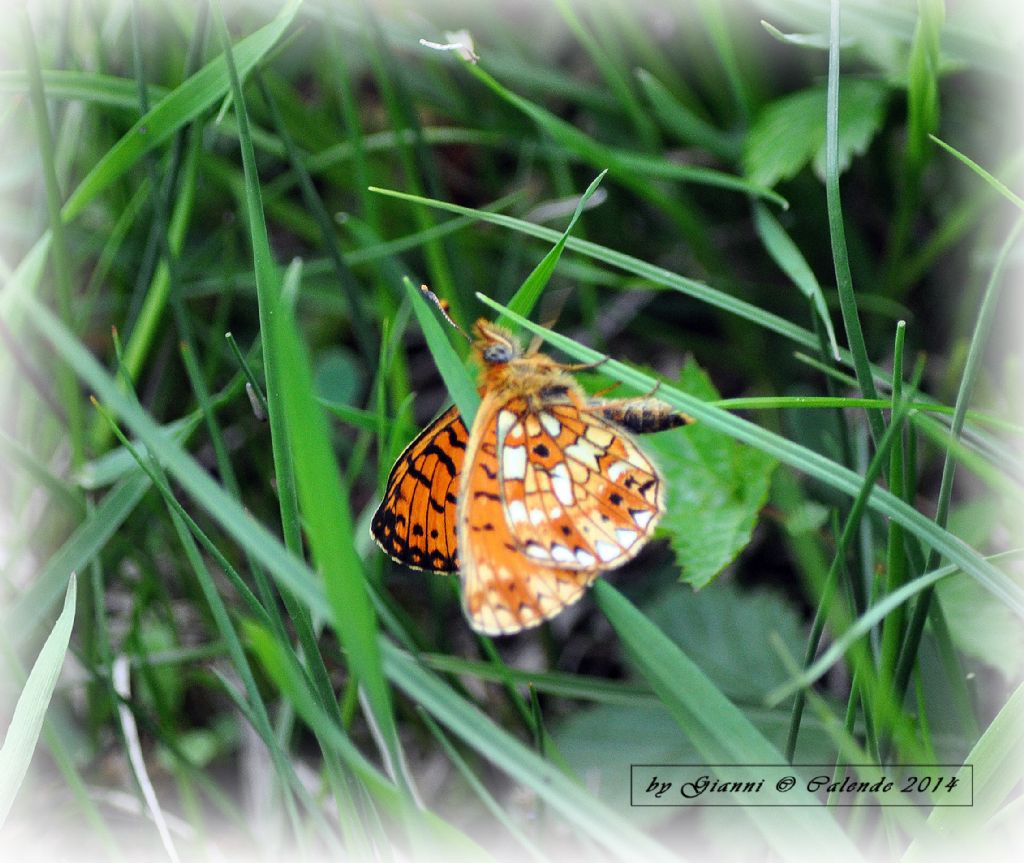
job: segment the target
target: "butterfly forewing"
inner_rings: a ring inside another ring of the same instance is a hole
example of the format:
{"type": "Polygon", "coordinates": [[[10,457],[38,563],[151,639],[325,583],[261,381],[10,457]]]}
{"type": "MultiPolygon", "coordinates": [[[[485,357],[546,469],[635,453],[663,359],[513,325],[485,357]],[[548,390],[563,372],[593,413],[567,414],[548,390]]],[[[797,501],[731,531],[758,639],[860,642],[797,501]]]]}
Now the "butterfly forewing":
{"type": "Polygon", "coordinates": [[[662,511],[659,479],[653,466],[624,433],[597,413],[567,402],[543,405],[535,411],[511,402],[499,411],[497,425],[503,499],[508,527],[525,555],[543,564],[581,570],[615,568],[635,556],[651,534],[662,511]]]}
{"type": "Polygon", "coordinates": [[[455,572],[459,567],[456,533],[456,513],[460,475],[462,471],[468,436],[466,428],[456,407],[452,406],[425,429],[402,453],[392,470],[387,482],[384,498],[371,522],[371,533],[383,550],[395,560],[413,568],[442,572],[455,572]]]}
{"type": "Polygon", "coordinates": [[[597,570],[584,571],[545,564],[524,554],[511,531],[505,513],[502,484],[499,474],[498,416],[506,406],[487,397],[478,413],[467,455],[467,469],[462,480],[458,529],[464,610],[474,628],[487,634],[509,634],[538,624],[578,600],[597,574],[597,570]]]}

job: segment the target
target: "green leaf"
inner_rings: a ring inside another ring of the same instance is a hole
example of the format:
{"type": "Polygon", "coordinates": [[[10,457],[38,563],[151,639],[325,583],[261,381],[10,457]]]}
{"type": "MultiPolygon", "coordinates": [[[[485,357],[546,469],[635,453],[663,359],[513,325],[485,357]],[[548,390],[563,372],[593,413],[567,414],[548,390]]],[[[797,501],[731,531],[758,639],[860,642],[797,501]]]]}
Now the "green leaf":
{"type": "MultiPolygon", "coordinates": [[[[770,477],[777,462],[771,456],[712,430],[698,422],[682,430],[650,438],[647,448],[656,453],[666,479],[666,513],[659,526],[667,533],[683,571],[681,579],[697,588],[705,586],[747,545],[768,492],[770,477]]],[[[719,395],[705,373],[690,359],[682,371],[680,389],[705,401],[717,400],[719,395]]]]}
{"type": "Polygon", "coordinates": [[[963,574],[942,580],[936,588],[954,643],[965,654],[999,670],[1007,683],[1017,680],[1024,665],[1024,633],[1019,620],[1005,605],[994,598],[973,579],[963,574]]]}
{"type": "Polygon", "coordinates": [[[30,764],[49,704],[64,661],[74,622],[78,581],[72,572],[68,585],[63,609],[41,650],[18,699],[0,754],[0,828],[5,821],[30,764]]]}
{"type": "Polygon", "coordinates": [[[790,655],[801,655],[806,641],[802,623],[795,611],[777,594],[764,590],[739,590],[734,583],[722,582],[698,594],[675,585],[666,589],[653,601],[642,608],[649,619],[686,653],[728,697],[749,704],[761,704],[772,687],[789,681],[790,674],[777,651],[750,651],[748,642],[752,634],[764,641],[778,639],[790,655]]]}
{"type": "MultiPolygon", "coordinates": [[[[752,126],[745,145],[743,163],[747,178],[757,186],[770,187],[781,181],[792,178],[810,162],[819,178],[825,176],[825,121],[826,87],[821,85],[794,93],[771,103],[763,109],[752,126]]],[[[854,156],[864,152],[882,123],[889,94],[889,88],[882,82],[847,78],[841,81],[839,117],[839,167],[841,173],[848,167],[854,156]]]]}

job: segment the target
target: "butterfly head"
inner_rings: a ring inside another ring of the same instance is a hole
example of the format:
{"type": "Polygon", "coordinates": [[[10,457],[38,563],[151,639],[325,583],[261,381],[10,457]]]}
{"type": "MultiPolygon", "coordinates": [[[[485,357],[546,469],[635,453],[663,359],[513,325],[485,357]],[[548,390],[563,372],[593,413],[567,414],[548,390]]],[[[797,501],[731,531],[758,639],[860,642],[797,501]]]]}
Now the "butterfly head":
{"type": "Polygon", "coordinates": [[[507,330],[484,319],[479,319],[473,327],[475,353],[484,367],[507,365],[522,356],[522,349],[520,343],[507,330]]]}

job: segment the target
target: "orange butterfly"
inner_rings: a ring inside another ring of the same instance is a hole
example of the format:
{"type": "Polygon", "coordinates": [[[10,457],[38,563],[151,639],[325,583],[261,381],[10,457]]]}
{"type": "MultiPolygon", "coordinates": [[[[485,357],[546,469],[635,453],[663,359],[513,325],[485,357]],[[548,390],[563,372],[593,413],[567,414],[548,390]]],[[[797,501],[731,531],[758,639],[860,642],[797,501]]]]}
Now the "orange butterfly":
{"type": "Polygon", "coordinates": [[[371,534],[391,558],[414,569],[461,573],[464,612],[473,628],[488,635],[510,634],[539,624],[578,600],[599,573],[616,568],[634,557],[649,539],[664,509],[660,477],[628,434],[660,431],[682,425],[691,419],[652,398],[605,400],[589,398],[568,372],[588,367],[564,365],[532,349],[526,352],[508,331],[481,318],[474,326],[473,356],[481,368],[479,387],[483,399],[469,434],[455,405],[433,421],[401,454],[389,476],[384,497],[372,521],[371,534]]]}

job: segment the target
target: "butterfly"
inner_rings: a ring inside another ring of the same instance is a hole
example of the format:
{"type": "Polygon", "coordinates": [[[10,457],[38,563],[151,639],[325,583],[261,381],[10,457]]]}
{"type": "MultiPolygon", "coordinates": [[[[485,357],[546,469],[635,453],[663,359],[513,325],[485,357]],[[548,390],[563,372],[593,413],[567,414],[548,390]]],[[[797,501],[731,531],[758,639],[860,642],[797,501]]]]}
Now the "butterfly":
{"type": "Polygon", "coordinates": [[[577,601],[598,575],[632,560],[650,538],[664,510],[662,482],[655,468],[630,436],[679,427],[691,419],[652,397],[607,400],[588,396],[570,373],[593,366],[564,365],[532,348],[526,352],[509,331],[482,318],[473,326],[472,354],[480,368],[479,389],[482,401],[469,431],[454,405],[434,420],[402,452],[388,477],[384,497],[371,522],[371,536],[392,559],[414,569],[460,574],[464,612],[474,630],[489,635],[511,634],[538,625],[577,601]]]}

